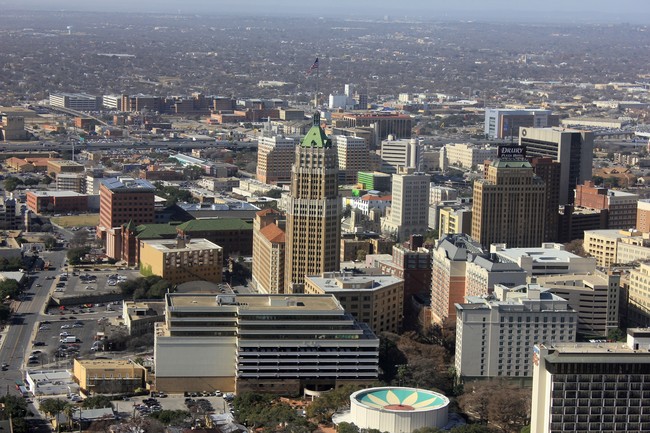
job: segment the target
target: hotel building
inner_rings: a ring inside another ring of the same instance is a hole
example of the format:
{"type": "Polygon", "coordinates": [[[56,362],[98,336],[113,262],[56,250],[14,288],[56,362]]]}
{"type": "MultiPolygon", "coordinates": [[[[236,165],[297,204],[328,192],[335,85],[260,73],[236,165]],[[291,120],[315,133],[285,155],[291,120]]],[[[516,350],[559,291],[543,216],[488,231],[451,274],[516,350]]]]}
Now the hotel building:
{"type": "Polygon", "coordinates": [[[268,184],[288,183],[291,179],[291,166],[294,161],[296,145],[294,139],[285,137],[281,135],[265,135],[258,137],[258,154],[256,174],[257,180],[263,183],[268,184]]]}

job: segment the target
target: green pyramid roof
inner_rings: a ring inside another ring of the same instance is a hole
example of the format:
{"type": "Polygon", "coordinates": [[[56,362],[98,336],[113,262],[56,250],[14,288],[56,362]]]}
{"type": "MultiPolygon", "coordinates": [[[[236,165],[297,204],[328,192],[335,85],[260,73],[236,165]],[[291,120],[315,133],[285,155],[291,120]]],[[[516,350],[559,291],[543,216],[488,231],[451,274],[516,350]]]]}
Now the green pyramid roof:
{"type": "Polygon", "coordinates": [[[301,143],[302,148],[303,147],[330,148],[332,144],[331,139],[327,137],[324,131],[320,125],[320,114],[316,111],[313,116],[313,125],[304,137],[301,143]]]}

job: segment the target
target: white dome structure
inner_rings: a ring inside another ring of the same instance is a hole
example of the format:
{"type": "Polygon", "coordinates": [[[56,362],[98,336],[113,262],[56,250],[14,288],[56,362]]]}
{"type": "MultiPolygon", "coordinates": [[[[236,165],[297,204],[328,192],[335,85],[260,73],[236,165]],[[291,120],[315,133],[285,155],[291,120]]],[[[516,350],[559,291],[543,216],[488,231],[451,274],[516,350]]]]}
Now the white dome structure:
{"type": "Polygon", "coordinates": [[[441,428],[447,424],[449,399],[443,395],[432,391],[414,388],[396,387],[377,387],[358,391],[350,395],[351,404],[348,416],[337,417],[337,422],[345,421],[353,423],[362,429],[375,429],[391,433],[409,433],[416,429],[429,426],[441,428]]]}

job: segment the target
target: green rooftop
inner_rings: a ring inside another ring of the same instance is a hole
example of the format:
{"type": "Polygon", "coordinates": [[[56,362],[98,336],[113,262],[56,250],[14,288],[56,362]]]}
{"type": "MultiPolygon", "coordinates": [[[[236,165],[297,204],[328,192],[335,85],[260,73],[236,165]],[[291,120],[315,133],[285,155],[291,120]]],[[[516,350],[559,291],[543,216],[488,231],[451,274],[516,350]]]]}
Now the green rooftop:
{"type": "Polygon", "coordinates": [[[324,131],[321,127],[320,122],[320,114],[316,111],[313,116],[313,125],[304,137],[301,142],[301,147],[326,148],[330,148],[332,145],[331,139],[327,137],[324,131]]]}
{"type": "Polygon", "coordinates": [[[187,232],[215,231],[238,230],[252,230],[253,228],[252,224],[237,218],[211,218],[207,219],[201,219],[191,220],[177,226],[180,231],[187,232]]]}
{"type": "Polygon", "coordinates": [[[500,168],[532,168],[531,164],[527,161],[510,161],[497,159],[492,162],[492,166],[500,168]]]}
{"type": "Polygon", "coordinates": [[[148,224],[140,225],[136,228],[137,234],[137,238],[142,239],[170,239],[176,237],[177,233],[177,228],[180,224],[171,222],[173,223],[159,224],[148,224]]]}

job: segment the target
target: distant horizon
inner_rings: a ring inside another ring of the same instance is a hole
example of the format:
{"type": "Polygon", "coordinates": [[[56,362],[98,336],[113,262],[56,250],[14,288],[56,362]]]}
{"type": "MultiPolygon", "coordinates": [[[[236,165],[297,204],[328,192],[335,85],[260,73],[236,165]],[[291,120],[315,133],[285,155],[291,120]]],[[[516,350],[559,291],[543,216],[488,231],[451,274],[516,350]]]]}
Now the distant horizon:
{"type": "Polygon", "coordinates": [[[625,23],[650,24],[650,2],[643,0],[621,0],[614,2],[603,0],[547,0],[542,7],[537,3],[529,3],[512,0],[458,0],[452,6],[440,0],[411,0],[399,4],[378,0],[356,0],[352,2],[332,0],[324,4],[293,0],[276,0],[273,4],[260,0],[221,0],[214,2],[207,0],[186,0],[181,3],[174,0],[142,0],[136,3],[124,0],[115,0],[109,3],[100,3],[81,0],[21,0],[19,5],[14,1],[0,0],[0,8],[9,11],[75,12],[84,13],[90,12],[115,13],[203,15],[210,16],[275,17],[299,18],[308,16],[332,18],[365,19],[394,21],[401,20],[432,21],[462,21],[564,24],[568,23],[619,24],[625,23]]]}

